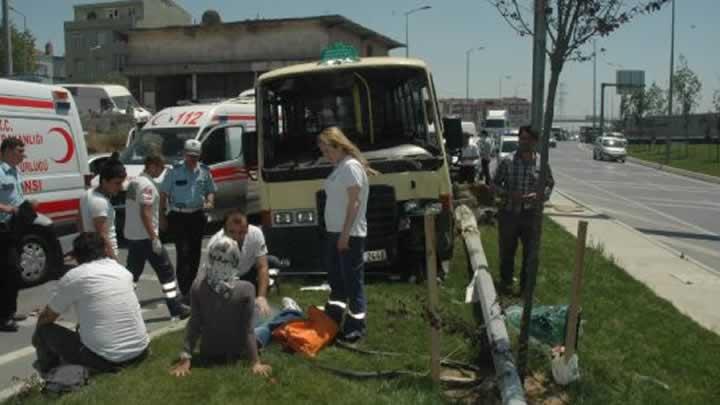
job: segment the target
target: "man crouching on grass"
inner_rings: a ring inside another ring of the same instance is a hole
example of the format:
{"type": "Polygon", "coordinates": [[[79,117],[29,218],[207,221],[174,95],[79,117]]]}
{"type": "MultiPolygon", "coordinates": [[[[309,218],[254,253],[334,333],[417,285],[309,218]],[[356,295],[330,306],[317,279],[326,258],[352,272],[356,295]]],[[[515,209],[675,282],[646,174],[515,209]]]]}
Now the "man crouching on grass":
{"type": "Polygon", "coordinates": [[[106,255],[105,240],[97,233],[86,232],[79,235],[73,242],[73,254],[80,264],[66,273],[58,282],[57,291],[39,316],[32,342],[36,350],[37,358],[34,366],[42,375],[61,365],[70,364],[86,366],[91,372],[116,372],[129,365],[140,362],[146,357],[150,340],[142,317],[140,305],[134,290],[132,274],[117,262],[106,255]],[[62,313],[66,312],[71,306],[74,310],[80,324],[77,332],[54,323],[62,313]]]}

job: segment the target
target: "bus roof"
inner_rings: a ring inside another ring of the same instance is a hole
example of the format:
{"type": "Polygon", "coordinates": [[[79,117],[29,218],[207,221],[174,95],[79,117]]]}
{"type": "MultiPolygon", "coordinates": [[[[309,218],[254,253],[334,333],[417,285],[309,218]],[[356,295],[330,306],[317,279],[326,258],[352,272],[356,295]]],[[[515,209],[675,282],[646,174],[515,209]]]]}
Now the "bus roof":
{"type": "Polygon", "coordinates": [[[266,81],[281,77],[310,73],[318,73],[341,69],[367,68],[378,67],[407,67],[428,70],[426,63],[418,59],[395,57],[368,57],[362,58],[356,62],[345,62],[337,64],[330,64],[320,63],[319,61],[301,64],[275,69],[260,76],[259,81],[266,81]]]}

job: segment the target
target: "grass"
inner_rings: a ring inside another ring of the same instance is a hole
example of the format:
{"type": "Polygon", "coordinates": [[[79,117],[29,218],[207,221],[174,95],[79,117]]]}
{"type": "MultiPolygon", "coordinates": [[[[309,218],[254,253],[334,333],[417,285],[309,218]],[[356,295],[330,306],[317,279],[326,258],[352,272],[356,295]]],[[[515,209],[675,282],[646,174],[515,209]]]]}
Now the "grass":
{"type": "MultiPolygon", "coordinates": [[[[669,166],[700,173],[716,176],[720,176],[720,157],[718,153],[720,146],[713,144],[691,144],[687,145],[687,152],[685,144],[671,144],[671,157],[669,166]]],[[[649,145],[629,145],[628,150],[629,155],[636,158],[653,162],[665,164],[666,160],[666,152],[665,145],[661,144],[653,147],[649,145]]]]}
{"type": "MultiPolygon", "coordinates": [[[[409,370],[423,373],[429,371],[429,329],[423,316],[426,299],[425,285],[370,278],[368,282],[367,292],[369,299],[369,335],[364,344],[368,349],[404,353],[399,357],[367,356],[336,347],[325,348],[314,361],[286,353],[275,343],[263,352],[263,360],[273,366],[273,381],[250,375],[246,364],[193,368],[192,375],[181,380],[170,376],[167,371],[181,349],[182,333],[175,333],[153,340],[151,356],[142,365],[123,371],[120,375],[99,376],[87,387],[80,392],[63,396],[57,402],[63,404],[101,403],[152,404],[166,403],[179,404],[225,404],[238,403],[271,404],[331,403],[346,404],[431,404],[454,403],[427,377],[408,377],[386,380],[353,381],[316,368],[314,364],[361,371],[409,370]]],[[[454,273],[441,290],[442,314],[445,325],[442,341],[442,354],[455,360],[476,363],[478,346],[471,308],[462,303],[466,275],[461,248],[453,267],[462,270],[454,273]]],[[[324,303],[326,293],[298,292],[299,282],[288,280],[281,284],[281,294],[296,297],[302,307],[324,303]]],[[[16,402],[26,404],[46,404],[48,398],[35,390],[16,402]]],[[[272,295],[271,301],[278,302],[280,296],[272,295]]],[[[315,284],[323,280],[315,279],[308,282],[315,284]]]]}
{"type": "MultiPolygon", "coordinates": [[[[375,280],[368,283],[370,334],[365,345],[375,350],[403,352],[403,357],[384,357],[364,356],[334,347],[327,348],[313,361],[283,353],[276,344],[264,352],[263,359],[273,366],[274,382],[250,375],[244,365],[193,369],[193,375],[181,381],[171,377],[166,372],[179,351],[182,337],[179,332],[152,341],[152,355],[142,366],[126,370],[121,375],[99,377],[83,391],[62,397],[56,402],[64,404],[105,403],[154,404],[159,403],[187,404],[196,403],[220,404],[237,403],[441,404],[453,402],[427,378],[403,378],[392,380],[351,381],[315,368],[313,364],[360,370],[384,370],[401,369],[425,372],[428,368],[428,329],[422,315],[425,301],[425,287],[420,285],[375,280]]],[[[562,393],[568,404],[716,404],[720,395],[720,336],[709,332],[678,312],[670,303],[659,298],[602,255],[602,248],[587,250],[582,300],[584,331],[578,344],[582,379],[563,390],[546,383],[549,394],[562,393]]],[[[445,324],[442,342],[442,354],[457,360],[477,363],[480,346],[470,308],[461,302],[467,277],[463,250],[458,243],[451,276],[441,291],[442,313],[445,324]]],[[[568,302],[576,240],[552,221],[546,219],[536,299],[538,304],[555,304],[568,302]]],[[[548,355],[544,347],[532,346],[530,354],[530,365],[534,375],[551,379],[548,355]]],[[[496,229],[484,225],[480,230],[491,270],[498,268],[496,229]]],[[[297,297],[302,306],[323,303],[324,293],[301,293],[296,290],[299,284],[284,282],[281,293],[297,297]]],[[[48,397],[32,392],[21,399],[23,404],[45,404],[48,397]]],[[[548,396],[542,393],[532,396],[533,403],[541,403],[548,396]]]]}
{"type": "MultiPolygon", "coordinates": [[[[584,324],[578,350],[583,380],[568,387],[567,393],[572,404],[702,404],[717,403],[720,396],[720,336],[708,331],[677,311],[670,303],[657,297],[649,288],[633,279],[619,267],[603,257],[600,249],[589,249],[586,256],[582,302],[584,324]],[[667,392],[655,380],[665,383],[671,387],[667,392]]],[[[575,248],[575,238],[549,219],[544,224],[540,271],[537,279],[536,302],[543,304],[567,303],[569,299],[575,248]]],[[[481,230],[485,249],[491,269],[499,269],[496,232],[486,227],[481,230]]],[[[531,353],[530,368],[551,376],[547,353],[536,348],[531,353]]]]}

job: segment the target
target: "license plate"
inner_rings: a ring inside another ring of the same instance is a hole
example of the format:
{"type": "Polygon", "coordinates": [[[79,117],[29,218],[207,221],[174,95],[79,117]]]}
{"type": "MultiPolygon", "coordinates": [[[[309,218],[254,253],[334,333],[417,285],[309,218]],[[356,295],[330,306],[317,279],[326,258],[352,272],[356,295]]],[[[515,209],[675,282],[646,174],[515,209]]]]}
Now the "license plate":
{"type": "Polygon", "coordinates": [[[382,250],[365,251],[363,255],[364,261],[365,262],[369,263],[386,261],[387,259],[387,254],[385,249],[380,249],[382,250]]]}

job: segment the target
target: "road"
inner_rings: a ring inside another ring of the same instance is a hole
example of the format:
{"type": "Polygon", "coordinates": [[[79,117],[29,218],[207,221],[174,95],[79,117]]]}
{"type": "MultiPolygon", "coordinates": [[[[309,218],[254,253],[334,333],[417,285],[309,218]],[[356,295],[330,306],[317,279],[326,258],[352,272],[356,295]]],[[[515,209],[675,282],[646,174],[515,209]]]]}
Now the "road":
{"type": "Polygon", "coordinates": [[[708,183],[634,164],[592,160],[591,145],[560,141],[557,148],[551,150],[550,160],[556,181],[556,188],[581,202],[587,203],[596,210],[620,221],[694,259],[720,275],[720,185],[708,183]]]}
{"type": "MultiPolygon", "coordinates": [[[[30,343],[36,320],[35,316],[30,316],[27,320],[19,322],[20,330],[16,333],[0,333],[0,399],[3,392],[17,383],[17,378],[28,378],[33,374],[32,363],[35,359],[35,353],[30,343]]],[[[145,270],[139,281],[137,290],[146,324],[150,333],[169,326],[175,323],[171,320],[164,301],[160,285],[154,272],[150,266],[146,264],[145,270]]],[[[57,281],[52,281],[39,286],[21,291],[18,302],[19,312],[30,313],[43,307],[56,287],[57,281]]],[[[76,321],[75,315],[71,313],[63,316],[60,323],[73,329],[76,321]]],[[[126,249],[120,248],[120,262],[125,264],[127,253],[126,249]]],[[[175,251],[173,245],[167,245],[172,262],[175,263],[175,251]]],[[[206,236],[205,243],[209,240],[206,236]]]]}

